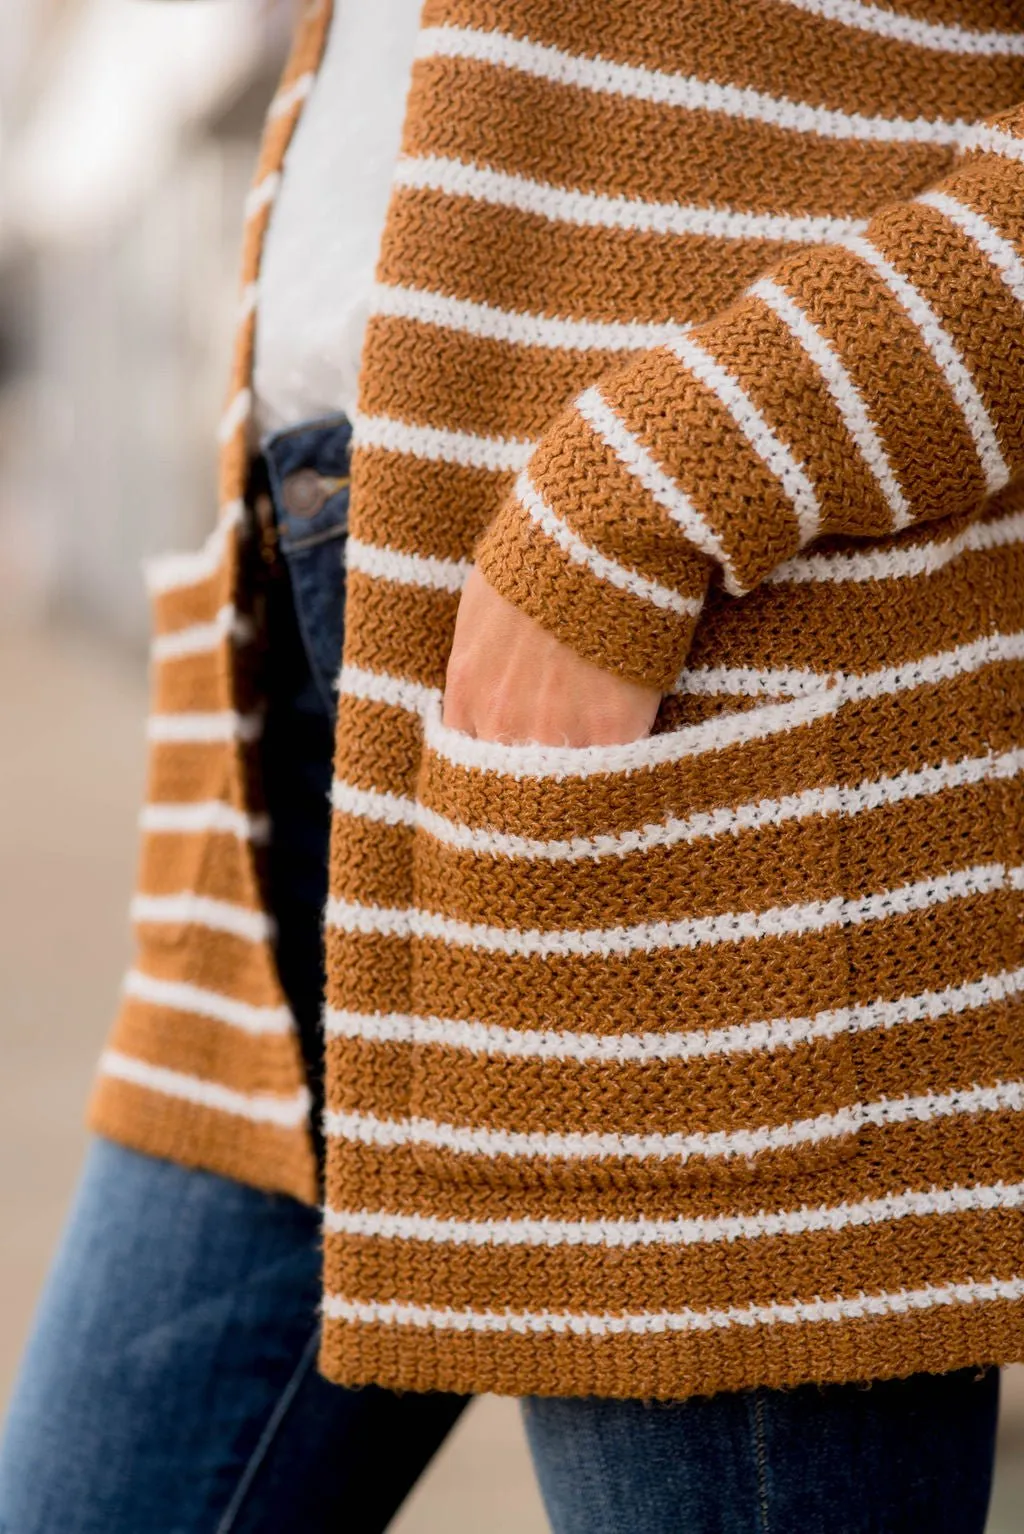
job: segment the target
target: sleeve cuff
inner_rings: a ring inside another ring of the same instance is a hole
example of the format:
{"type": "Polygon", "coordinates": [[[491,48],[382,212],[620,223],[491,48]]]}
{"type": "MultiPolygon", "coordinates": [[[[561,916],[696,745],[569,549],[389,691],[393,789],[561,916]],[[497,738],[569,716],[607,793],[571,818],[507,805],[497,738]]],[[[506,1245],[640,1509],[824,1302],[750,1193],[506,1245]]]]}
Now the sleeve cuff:
{"type": "Polygon", "coordinates": [[[598,667],[664,692],[674,683],[685,659],[704,601],[713,563],[666,533],[647,496],[624,479],[575,406],[547,433],[475,552],[478,569],[496,591],[598,667]]]}

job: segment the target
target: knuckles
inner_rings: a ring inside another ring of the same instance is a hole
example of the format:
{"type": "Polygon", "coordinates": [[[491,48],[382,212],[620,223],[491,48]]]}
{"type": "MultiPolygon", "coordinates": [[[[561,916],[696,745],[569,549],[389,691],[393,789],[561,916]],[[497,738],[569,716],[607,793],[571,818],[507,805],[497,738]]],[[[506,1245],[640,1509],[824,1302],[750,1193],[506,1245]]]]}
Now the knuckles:
{"type": "Polygon", "coordinates": [[[503,608],[501,624],[482,621],[479,592],[475,595],[466,587],[446,671],[442,711],[445,725],[483,740],[507,744],[532,742],[546,745],[580,747],[630,742],[650,733],[658,698],[610,673],[602,673],[532,623],[526,644],[518,619],[511,627],[503,608]]]}

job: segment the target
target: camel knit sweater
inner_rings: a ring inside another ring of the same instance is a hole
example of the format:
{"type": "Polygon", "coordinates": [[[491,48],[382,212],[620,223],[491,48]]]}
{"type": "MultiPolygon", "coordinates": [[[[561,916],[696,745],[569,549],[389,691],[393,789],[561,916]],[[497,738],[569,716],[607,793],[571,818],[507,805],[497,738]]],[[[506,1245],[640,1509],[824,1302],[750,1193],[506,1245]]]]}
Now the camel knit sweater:
{"type": "MultiPolygon", "coordinates": [[[[762,1384],[861,1379],[1024,1359],[1024,105],[1024,7],[1007,0],[676,0],[427,0],[364,356],[353,475],[347,633],[340,684],[328,944],[324,1368],[332,1379],[422,1389],[671,1397],[762,1384]],[[633,745],[581,749],[486,745],[444,727],[439,703],[460,588],[473,558],[496,589],[594,663],[663,690],[656,732],[633,745]]],[[[246,233],[243,316],[224,436],[221,519],[204,550],[156,566],[152,756],[137,920],[140,951],[99,1079],[93,1122],[127,1144],[311,1199],[316,1191],[299,1046],[274,968],[262,883],[255,633],[242,504],[258,255],[290,133],[318,59],[330,10],[314,0],[271,116],[246,233]]]]}

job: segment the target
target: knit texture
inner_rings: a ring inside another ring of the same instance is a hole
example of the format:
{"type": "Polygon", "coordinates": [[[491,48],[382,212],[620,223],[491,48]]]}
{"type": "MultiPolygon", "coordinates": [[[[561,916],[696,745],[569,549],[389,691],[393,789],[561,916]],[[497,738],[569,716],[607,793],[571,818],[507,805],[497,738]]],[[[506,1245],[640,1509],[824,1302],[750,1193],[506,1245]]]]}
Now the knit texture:
{"type": "Polygon", "coordinates": [[[201,550],[155,560],[147,572],[154,617],[149,759],[138,892],[131,908],[138,939],[137,959],[125,979],[123,1003],[103,1057],[89,1118],[94,1130],[137,1149],[315,1202],[317,1174],[308,1120],[310,1108],[298,1031],[278,979],[272,949],[273,925],[265,907],[264,850],[271,835],[258,777],[258,744],[264,722],[257,689],[259,624],[253,588],[250,531],[243,501],[250,457],[253,349],[260,255],[287,146],[319,65],[331,16],[328,0],[314,0],[305,7],[283,78],[268,117],[246,213],[239,318],[226,407],[220,428],[219,519],[201,550]]]}
{"type": "MultiPolygon", "coordinates": [[[[428,0],[364,357],[353,481],[345,658],[340,683],[328,943],[328,1139],[323,1366],[332,1379],[406,1387],[668,1398],[751,1385],[874,1378],[1024,1358],[1024,114],[1024,16],[1002,0],[909,0],[898,8],[838,0],[688,0],[667,7],[578,0],[428,0]],[[581,749],[481,744],[443,726],[440,698],[460,588],[473,557],[497,590],[590,660],[664,692],[655,734],[637,744],[581,749]]],[[[143,960],[100,1090],[99,1122],[148,1149],[161,1122],[168,1152],[298,1191],[300,1127],[257,1124],[252,1102],[286,1103],[295,1046],[272,985],[265,914],[234,873],[244,837],[197,830],[190,862],[157,848],[142,875],[143,960]]],[[[185,625],[222,622],[224,596],[186,585],[165,627],[158,763],[192,760],[180,719],[215,719],[244,670],[237,641],[204,660],[183,653],[185,625]]],[[[238,743],[221,784],[174,779],[175,815],[258,814],[238,743]]]]}

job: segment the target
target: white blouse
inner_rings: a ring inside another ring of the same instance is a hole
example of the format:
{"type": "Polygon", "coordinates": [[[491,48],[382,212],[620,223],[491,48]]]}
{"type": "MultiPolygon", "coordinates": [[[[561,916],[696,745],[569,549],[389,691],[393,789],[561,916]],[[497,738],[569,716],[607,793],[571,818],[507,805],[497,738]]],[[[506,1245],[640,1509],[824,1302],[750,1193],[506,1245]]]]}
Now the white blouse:
{"type": "Polygon", "coordinates": [[[341,410],[351,414],[355,406],[360,355],[394,164],[397,157],[422,0],[337,0],[320,71],[290,146],[264,249],[260,286],[254,377],[258,425],[263,432],[341,410]]]}

